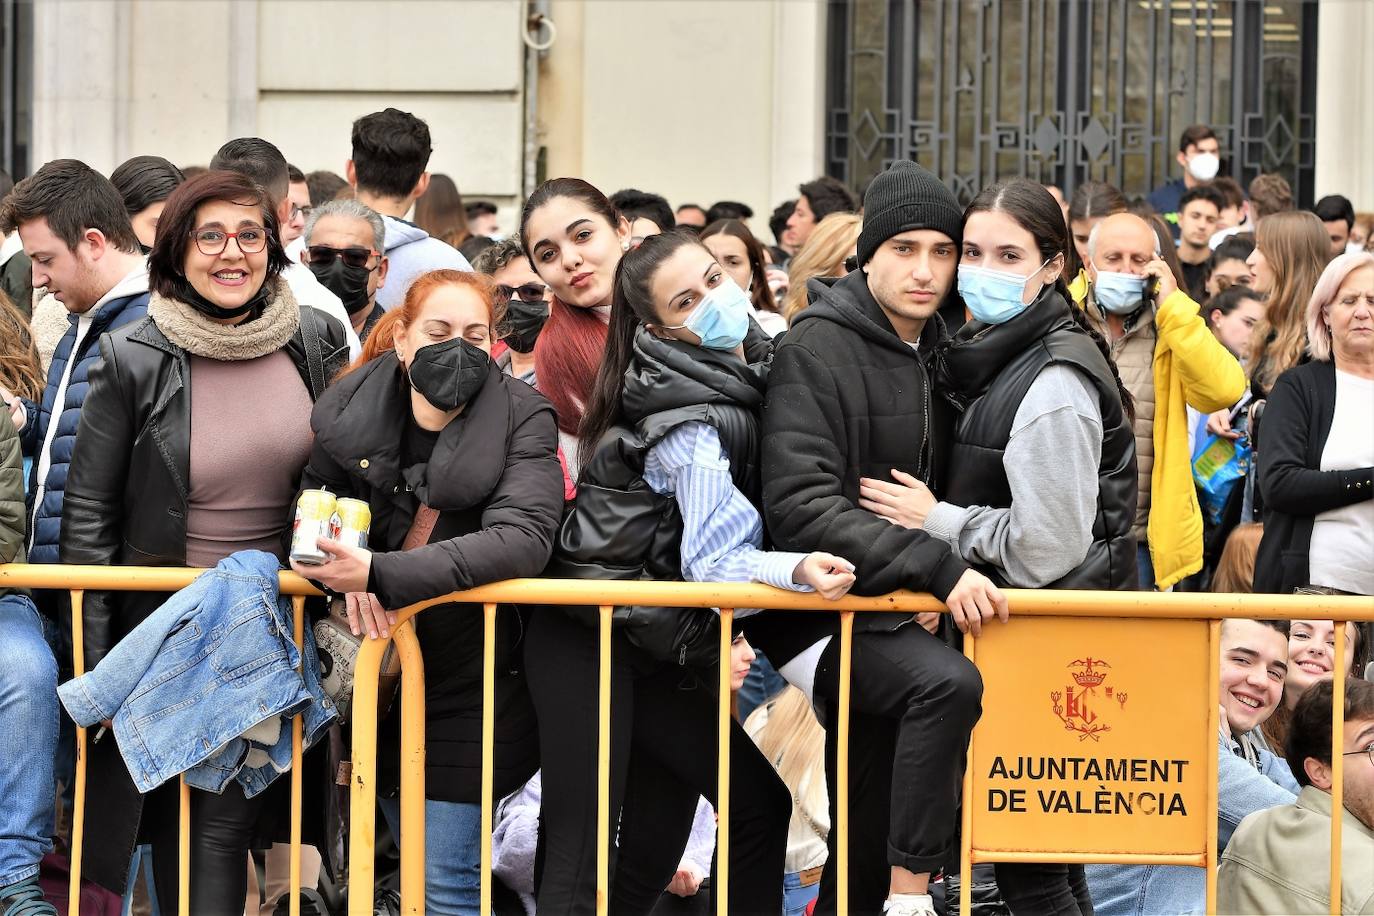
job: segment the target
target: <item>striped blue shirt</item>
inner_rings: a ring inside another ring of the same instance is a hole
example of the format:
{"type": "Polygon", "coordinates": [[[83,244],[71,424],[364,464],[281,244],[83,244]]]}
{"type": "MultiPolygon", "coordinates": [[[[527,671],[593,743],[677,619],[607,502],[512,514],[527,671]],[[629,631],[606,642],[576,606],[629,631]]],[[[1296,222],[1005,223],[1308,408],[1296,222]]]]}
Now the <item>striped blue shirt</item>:
{"type": "Polygon", "coordinates": [[[807,554],[761,550],[764,529],[759,513],[746,496],[733,484],[729,461],[714,426],[694,420],[676,427],[650,449],[645,461],[644,481],[657,493],[675,495],[684,526],[681,547],[681,569],[684,580],[702,582],[759,582],[794,591],[812,591],[811,587],[793,583],[792,573],[807,554]]]}

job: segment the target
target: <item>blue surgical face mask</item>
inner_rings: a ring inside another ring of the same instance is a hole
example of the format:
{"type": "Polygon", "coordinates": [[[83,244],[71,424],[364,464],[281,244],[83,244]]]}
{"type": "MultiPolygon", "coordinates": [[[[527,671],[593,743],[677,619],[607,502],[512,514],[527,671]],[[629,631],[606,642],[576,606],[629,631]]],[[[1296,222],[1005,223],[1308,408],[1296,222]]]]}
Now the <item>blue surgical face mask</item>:
{"type": "Polygon", "coordinates": [[[987,268],[961,264],[958,268],[958,290],[965,304],[975,319],[987,324],[999,324],[1007,322],[1024,311],[1029,305],[1022,301],[1026,285],[1050,260],[1043,262],[1030,276],[987,268]]]}
{"type": "Polygon", "coordinates": [[[1142,304],[1147,277],[1131,274],[1098,270],[1093,285],[1094,299],[1101,308],[1110,313],[1120,315],[1127,315],[1137,310],[1142,304]]]}
{"type": "Polygon", "coordinates": [[[749,325],[750,301],[746,293],[730,277],[722,275],[721,283],[704,296],[683,325],[665,326],[665,330],[685,329],[700,337],[702,347],[720,350],[733,350],[740,346],[746,336],[749,325]]]}

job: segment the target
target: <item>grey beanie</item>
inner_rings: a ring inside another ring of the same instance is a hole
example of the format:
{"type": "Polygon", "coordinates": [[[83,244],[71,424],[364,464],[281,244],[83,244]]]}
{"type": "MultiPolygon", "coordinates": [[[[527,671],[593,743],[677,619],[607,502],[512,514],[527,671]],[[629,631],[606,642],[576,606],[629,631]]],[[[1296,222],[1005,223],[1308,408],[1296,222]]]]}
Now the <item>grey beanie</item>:
{"type": "Polygon", "coordinates": [[[857,243],[857,262],[861,268],[868,262],[881,244],[901,232],[916,229],[929,229],[944,233],[956,244],[961,243],[963,212],[952,191],[935,175],[917,163],[909,160],[899,160],[871,181],[864,196],[864,211],[862,228],[857,243]]]}

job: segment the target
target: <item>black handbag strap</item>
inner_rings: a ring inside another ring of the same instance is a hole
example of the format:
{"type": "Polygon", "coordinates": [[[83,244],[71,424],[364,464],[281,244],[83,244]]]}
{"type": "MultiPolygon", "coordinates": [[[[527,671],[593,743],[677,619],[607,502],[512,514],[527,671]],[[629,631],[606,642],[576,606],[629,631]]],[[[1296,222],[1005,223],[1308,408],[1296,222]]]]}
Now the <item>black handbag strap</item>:
{"type": "Polygon", "coordinates": [[[309,306],[302,308],[300,328],[304,344],[311,391],[312,401],[318,401],[326,387],[325,372],[319,331],[316,325],[317,316],[313,314],[314,309],[309,306]]]}

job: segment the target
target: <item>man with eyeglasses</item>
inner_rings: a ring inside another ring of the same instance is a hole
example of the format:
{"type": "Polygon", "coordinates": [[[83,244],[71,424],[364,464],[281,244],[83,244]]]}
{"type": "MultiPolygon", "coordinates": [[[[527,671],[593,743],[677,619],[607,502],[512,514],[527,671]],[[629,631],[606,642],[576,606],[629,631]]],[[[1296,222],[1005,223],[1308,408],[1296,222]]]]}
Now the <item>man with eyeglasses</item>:
{"type": "MultiPolygon", "coordinates": [[[[210,162],[209,169],[231,171],[247,176],[264,188],[274,203],[278,226],[278,236],[284,248],[293,238],[290,226],[304,227],[303,213],[290,196],[290,167],[280,150],[270,142],[255,136],[227,141],[216,153],[210,162]]],[[[312,271],[293,258],[290,263],[280,274],[300,306],[314,308],[329,315],[341,324],[348,344],[350,360],[357,358],[361,352],[361,343],[341,299],[318,281],[312,271]]]]}
{"type": "Polygon", "coordinates": [[[283,222],[279,235],[284,249],[303,235],[306,223],[310,216],[312,209],[310,193],[304,174],[295,166],[288,163],[288,189],[287,198],[290,204],[290,208],[287,220],[283,222]]]}
{"type": "Polygon", "coordinates": [[[340,298],[348,312],[352,328],[364,342],[385,311],[376,302],[377,291],[384,286],[389,264],[384,253],[385,227],[381,215],[356,200],[335,200],[323,204],[312,212],[305,226],[303,259],[306,265],[323,285],[340,298]]]}
{"type": "MultiPolygon", "coordinates": [[[[1302,787],[1295,803],[1255,813],[1241,823],[1222,857],[1218,877],[1218,912],[1228,914],[1253,913],[1326,913],[1329,905],[1333,767],[1332,750],[1333,683],[1328,681],[1316,684],[1305,693],[1294,710],[1286,753],[1290,767],[1302,787]]],[[[1352,677],[1346,681],[1342,737],[1343,785],[1341,888],[1343,913],[1374,913],[1374,683],[1352,677]]]]}

